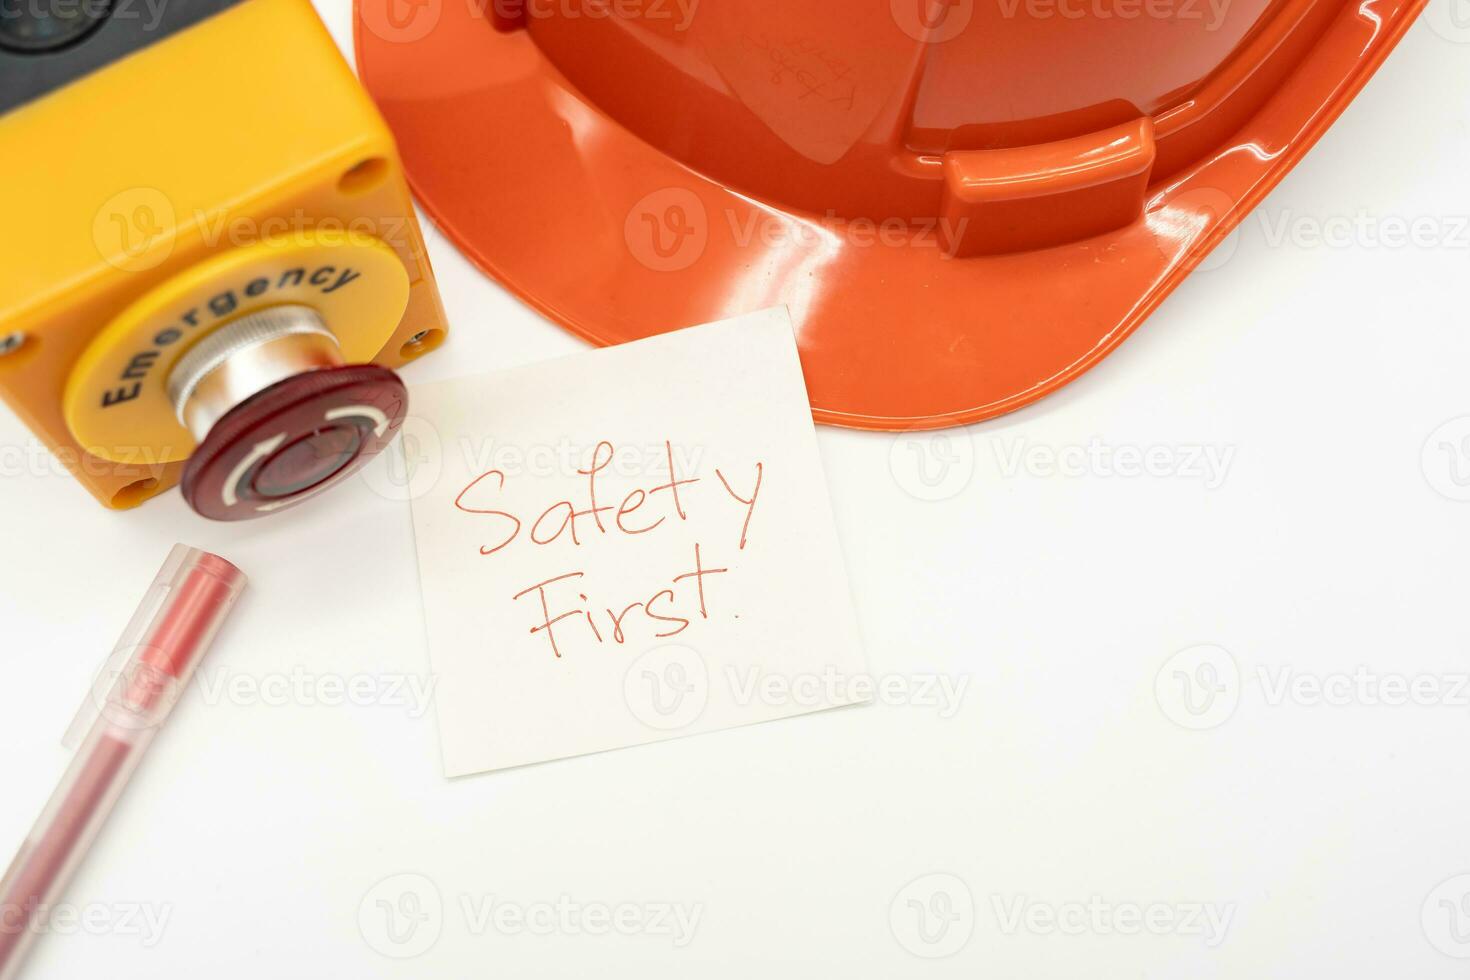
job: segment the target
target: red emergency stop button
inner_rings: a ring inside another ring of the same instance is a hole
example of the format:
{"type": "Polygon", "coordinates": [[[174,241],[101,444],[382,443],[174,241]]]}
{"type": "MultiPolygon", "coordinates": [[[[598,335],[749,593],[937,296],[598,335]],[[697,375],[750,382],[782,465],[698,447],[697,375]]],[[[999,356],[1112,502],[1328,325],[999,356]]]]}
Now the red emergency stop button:
{"type": "Polygon", "coordinates": [[[256,518],[293,506],[357,470],[393,439],[407,409],[407,391],[395,373],[378,365],[358,364],[309,370],[286,378],[241,401],[216,422],[186,464],[180,487],[192,509],[209,519],[229,521],[256,518]]]}

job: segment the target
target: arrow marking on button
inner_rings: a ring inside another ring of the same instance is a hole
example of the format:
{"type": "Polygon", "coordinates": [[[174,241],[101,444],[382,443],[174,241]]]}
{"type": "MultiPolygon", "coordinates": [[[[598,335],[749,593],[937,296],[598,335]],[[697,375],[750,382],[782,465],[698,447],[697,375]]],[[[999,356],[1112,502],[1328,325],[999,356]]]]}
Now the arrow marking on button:
{"type": "Polygon", "coordinates": [[[366,417],[373,420],[376,435],[381,438],[384,434],[389,424],[388,416],[381,410],[373,406],[364,405],[345,406],[330,410],[325,413],[325,419],[334,421],[340,418],[349,417],[366,417]]]}
{"type": "Polygon", "coordinates": [[[286,438],[287,433],[281,432],[275,436],[257,443],[254,447],[232,470],[226,480],[221,492],[222,500],[226,507],[233,507],[239,503],[235,488],[255,463],[271,454],[286,438]]]}

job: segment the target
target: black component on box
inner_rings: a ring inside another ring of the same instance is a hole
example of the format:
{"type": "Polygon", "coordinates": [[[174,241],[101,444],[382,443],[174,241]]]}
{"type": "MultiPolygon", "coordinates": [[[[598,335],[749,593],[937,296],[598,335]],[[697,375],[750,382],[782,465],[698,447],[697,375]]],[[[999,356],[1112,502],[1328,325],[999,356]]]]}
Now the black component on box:
{"type": "Polygon", "coordinates": [[[0,114],[22,105],[245,0],[0,0],[0,114]]]}

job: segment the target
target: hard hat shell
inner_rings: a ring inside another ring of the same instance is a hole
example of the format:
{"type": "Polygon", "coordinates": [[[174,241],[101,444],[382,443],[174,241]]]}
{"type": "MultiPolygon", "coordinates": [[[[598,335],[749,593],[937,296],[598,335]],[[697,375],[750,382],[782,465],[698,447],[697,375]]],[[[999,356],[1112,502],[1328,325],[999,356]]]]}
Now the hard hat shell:
{"type": "Polygon", "coordinates": [[[428,213],[471,259],[549,317],[597,344],[612,344],[783,303],[791,312],[817,421],[867,428],[928,428],[972,422],[1017,409],[1075,378],[1118,345],[1286,173],[1349,103],[1413,21],[1425,0],[769,0],[357,0],[355,31],[360,73],[397,135],[410,180],[428,213]]]}

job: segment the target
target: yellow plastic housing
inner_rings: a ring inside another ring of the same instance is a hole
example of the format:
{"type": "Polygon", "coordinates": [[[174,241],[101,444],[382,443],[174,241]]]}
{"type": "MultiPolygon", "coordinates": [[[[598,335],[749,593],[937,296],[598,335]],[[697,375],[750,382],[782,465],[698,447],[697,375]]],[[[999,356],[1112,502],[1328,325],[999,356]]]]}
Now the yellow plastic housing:
{"type": "MultiPolygon", "coordinates": [[[[97,386],[86,372],[117,363],[111,339],[124,312],[146,321],[148,296],[177,297],[185,286],[205,299],[212,296],[209,270],[220,269],[219,290],[248,288],[249,278],[233,283],[251,263],[223,257],[279,249],[309,252],[325,241],[352,241],[369,253],[391,252],[402,268],[409,288],[385,305],[365,298],[351,304],[309,289],[293,290],[289,301],[316,305],[333,331],[354,336],[351,354],[393,368],[436,347],[446,335],[444,314],[392,137],[307,0],[248,0],[0,117],[0,211],[7,227],[0,244],[0,336],[25,338],[0,358],[0,395],[102,504],[127,508],[177,483],[180,471],[179,428],[166,431],[170,446],[159,446],[158,432],[98,419],[131,403],[91,409],[74,393],[69,425],[63,397],[75,373],[73,392],[97,386]],[[354,322],[359,318],[397,309],[402,316],[387,325],[354,322]]],[[[206,333],[262,304],[253,300],[184,333],[166,352],[169,363],[206,333]]],[[[343,288],[388,278],[380,272],[343,288]]]]}

